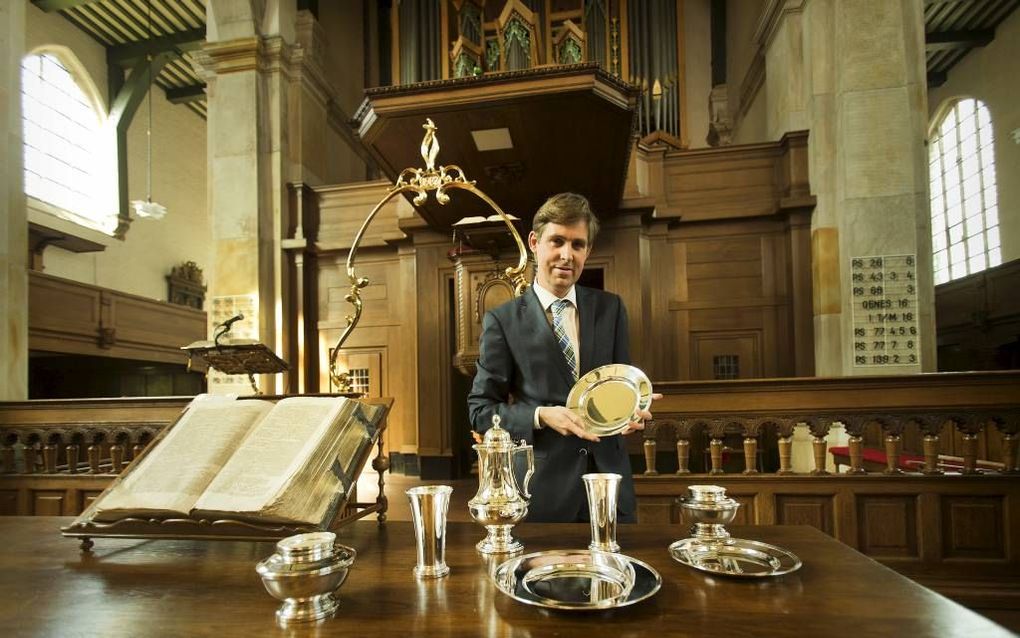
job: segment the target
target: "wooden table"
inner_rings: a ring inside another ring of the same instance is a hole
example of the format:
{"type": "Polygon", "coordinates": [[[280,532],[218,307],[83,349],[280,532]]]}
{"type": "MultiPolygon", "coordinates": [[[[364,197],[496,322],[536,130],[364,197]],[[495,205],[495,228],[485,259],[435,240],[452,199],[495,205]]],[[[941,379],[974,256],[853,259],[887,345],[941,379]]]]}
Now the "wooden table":
{"type": "MultiPolygon", "coordinates": [[[[778,544],[800,555],[805,565],[796,573],[769,580],[741,580],[710,576],[676,563],[666,551],[678,528],[637,525],[620,526],[618,537],[625,553],[653,565],[664,578],[659,594],[634,606],[597,613],[553,612],[517,603],[496,590],[472,545],[484,536],[479,525],[449,523],[447,558],[452,574],[438,581],[416,581],[410,572],[415,560],[413,532],[409,523],[360,521],[344,529],[340,538],[359,552],[349,578],[340,590],[341,608],[337,617],[310,627],[278,629],[273,615],[278,604],[264,590],[253,566],[274,550],[271,543],[118,540],[98,538],[92,553],[80,553],[78,541],[61,537],[57,529],[71,519],[52,517],[1,517],[0,522],[0,631],[3,635],[124,636],[342,635],[355,636],[548,636],[774,636],[1009,636],[1010,632],[963,607],[920,586],[810,527],[733,527],[733,535],[778,544]]],[[[589,540],[587,525],[523,524],[516,529],[528,552],[559,548],[583,548],[589,540]]]]}

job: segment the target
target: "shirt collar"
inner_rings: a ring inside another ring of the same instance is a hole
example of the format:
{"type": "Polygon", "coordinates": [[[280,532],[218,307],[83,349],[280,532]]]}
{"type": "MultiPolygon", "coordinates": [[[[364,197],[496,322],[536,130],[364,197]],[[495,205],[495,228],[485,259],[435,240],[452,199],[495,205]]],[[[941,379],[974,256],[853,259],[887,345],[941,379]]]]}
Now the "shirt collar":
{"type": "MultiPolygon", "coordinates": [[[[543,310],[548,310],[552,304],[560,298],[555,295],[541,286],[536,280],[533,284],[533,288],[542,306],[543,310]]],[[[577,308],[576,293],[576,286],[572,286],[563,298],[569,300],[574,307],[577,308]]]]}

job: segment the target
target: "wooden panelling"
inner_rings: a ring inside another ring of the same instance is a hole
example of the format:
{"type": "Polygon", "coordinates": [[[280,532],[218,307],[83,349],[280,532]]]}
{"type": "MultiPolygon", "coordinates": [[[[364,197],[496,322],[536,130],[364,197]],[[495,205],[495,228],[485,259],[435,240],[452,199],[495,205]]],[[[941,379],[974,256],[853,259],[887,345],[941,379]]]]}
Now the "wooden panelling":
{"type": "Polygon", "coordinates": [[[858,537],[858,549],[869,556],[876,557],[919,557],[919,546],[917,530],[917,495],[890,496],[857,494],[856,500],[858,537]]]}
{"type": "Polygon", "coordinates": [[[76,514],[82,512],[94,502],[102,492],[102,490],[82,490],[78,492],[79,500],[76,510],[76,514]]]}
{"type": "Polygon", "coordinates": [[[944,496],[941,503],[943,554],[945,558],[1002,559],[1006,557],[1004,525],[1004,498],[1000,496],[978,496],[944,496]]]}
{"type": "Polygon", "coordinates": [[[856,412],[862,409],[877,413],[887,410],[915,410],[923,412],[937,406],[940,410],[958,408],[962,410],[993,410],[1005,406],[1017,406],[1020,395],[1020,371],[993,371],[969,373],[827,378],[755,379],[721,382],[715,381],[657,382],[654,388],[665,396],[652,407],[657,418],[668,418],[670,414],[689,415],[746,413],[764,410],[791,415],[817,416],[819,412],[856,412]]]}
{"type": "MultiPolygon", "coordinates": [[[[688,485],[711,484],[723,486],[741,505],[733,525],[805,524],[817,527],[880,562],[971,607],[1020,610],[1020,545],[1012,541],[1020,528],[1020,481],[1009,475],[937,476],[872,474],[868,475],[791,476],[726,474],[722,475],[685,475],[635,476],[639,523],[677,524],[677,538],[686,536],[691,522],[682,520],[678,497],[687,495],[688,485]]],[[[753,532],[743,537],[755,539],[753,532]]]]}
{"type": "Polygon", "coordinates": [[[761,257],[760,239],[756,236],[728,236],[720,232],[722,236],[687,242],[686,257],[686,264],[726,263],[736,261],[759,261],[761,257]]]}
{"type": "Polygon", "coordinates": [[[51,490],[32,490],[30,494],[31,502],[31,514],[37,516],[60,516],[74,513],[72,508],[64,508],[67,501],[67,494],[65,491],[51,490]]]}
{"type": "MultiPolygon", "coordinates": [[[[771,143],[668,152],[662,162],[661,183],[650,184],[652,192],[662,193],[661,215],[690,221],[761,216],[773,214],[790,205],[815,205],[809,191],[806,153],[808,140],[807,132],[789,133],[777,143],[771,143]]],[[[639,152],[638,164],[647,161],[639,152]]]]}
{"type": "Polygon", "coordinates": [[[761,376],[762,370],[761,345],[761,332],[756,332],[691,332],[691,359],[693,366],[691,373],[692,378],[716,378],[713,373],[715,357],[726,356],[735,356],[738,375],[734,378],[751,378],[761,376]]]}
{"type": "Polygon", "coordinates": [[[726,279],[738,277],[750,277],[760,279],[762,274],[762,265],[759,257],[755,256],[753,258],[742,260],[735,260],[724,262],[687,263],[687,277],[689,281],[701,279],[726,279]]]}
{"type": "Polygon", "coordinates": [[[678,350],[677,359],[689,365],[681,365],[679,378],[714,379],[711,367],[704,364],[705,350],[695,350],[700,340],[730,338],[741,341],[742,378],[795,375],[798,369],[807,369],[814,356],[804,356],[810,334],[796,334],[797,325],[808,326],[808,300],[793,296],[807,294],[807,286],[791,287],[790,265],[808,251],[806,233],[793,234],[794,220],[788,219],[754,219],[740,223],[728,219],[689,225],[679,224],[669,231],[675,269],[673,296],[668,303],[669,310],[677,314],[678,343],[691,343],[689,351],[678,350]],[[710,331],[711,337],[694,333],[710,331]]]}
{"type": "Polygon", "coordinates": [[[737,298],[762,297],[762,281],[760,277],[716,277],[711,278],[692,280],[688,281],[689,301],[721,300],[723,299],[730,300],[737,298]]]}
{"type": "Polygon", "coordinates": [[[1014,294],[1020,285],[1020,259],[937,286],[935,290],[935,304],[940,371],[993,369],[1014,369],[1020,367],[1020,348],[1015,337],[1020,331],[1020,296],[1014,294]]]}
{"type": "Polygon", "coordinates": [[[18,514],[18,490],[14,489],[5,489],[0,491],[0,516],[12,516],[18,514]]]}
{"type": "Polygon", "coordinates": [[[734,525],[754,525],[759,524],[758,515],[755,505],[756,495],[727,494],[741,505],[732,523],[734,525]]]}
{"type": "Polygon", "coordinates": [[[179,347],[206,338],[206,313],[192,308],[158,301],[59,278],[32,271],[29,275],[29,348],[33,350],[186,364],[187,358],[179,347]]]}
{"type": "Polygon", "coordinates": [[[787,525],[810,525],[830,535],[834,535],[833,506],[833,497],[829,495],[815,495],[775,494],[776,510],[776,523],[787,525]]]}

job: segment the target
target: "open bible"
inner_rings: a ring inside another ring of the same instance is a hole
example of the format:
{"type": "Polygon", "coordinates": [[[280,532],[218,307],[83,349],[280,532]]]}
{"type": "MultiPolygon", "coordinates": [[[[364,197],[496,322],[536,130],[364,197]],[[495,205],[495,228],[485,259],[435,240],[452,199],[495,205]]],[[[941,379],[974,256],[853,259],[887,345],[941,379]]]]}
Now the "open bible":
{"type": "Polygon", "coordinates": [[[278,402],[205,396],[196,398],[154,446],[101,495],[76,521],[98,526],[128,519],[154,521],[185,518],[211,525],[223,520],[263,524],[269,523],[326,528],[350,496],[360,471],[377,439],[388,406],[340,397],[287,397],[278,402]]]}

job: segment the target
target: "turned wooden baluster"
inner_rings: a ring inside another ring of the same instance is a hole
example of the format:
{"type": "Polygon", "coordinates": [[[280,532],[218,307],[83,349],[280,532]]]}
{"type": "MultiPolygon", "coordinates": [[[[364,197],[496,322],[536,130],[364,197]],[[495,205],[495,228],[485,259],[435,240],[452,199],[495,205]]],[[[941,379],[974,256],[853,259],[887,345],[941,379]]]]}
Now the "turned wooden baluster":
{"type": "Polygon", "coordinates": [[[43,446],[43,457],[44,473],[51,474],[56,473],[58,449],[60,449],[56,443],[60,440],[58,436],[54,436],[43,446]]]}
{"type": "Polygon", "coordinates": [[[925,418],[916,420],[923,435],[923,445],[924,466],[921,472],[926,475],[940,475],[945,473],[938,466],[938,461],[940,445],[940,434],[944,423],[943,419],[937,416],[926,416],[925,418]]]}
{"type": "Polygon", "coordinates": [[[812,435],[812,443],[814,466],[810,473],[813,475],[826,475],[830,474],[826,468],[826,462],[827,444],[825,440],[830,427],[830,422],[818,421],[813,424],[809,424],[809,430],[812,435]]]}
{"type": "Polygon", "coordinates": [[[137,459],[141,454],[145,447],[145,445],[141,444],[136,444],[132,446],[132,460],[137,459]]]}
{"type": "Polygon", "coordinates": [[[677,475],[685,475],[690,473],[689,467],[690,447],[690,441],[685,438],[678,438],[676,444],[676,449],[678,465],[677,475]]]}
{"type": "Polygon", "coordinates": [[[17,435],[13,434],[4,438],[3,446],[0,449],[0,459],[2,457],[3,473],[16,473],[15,460],[15,451],[13,446],[17,441],[17,435]]]}
{"type": "Polygon", "coordinates": [[[111,473],[118,474],[123,470],[124,464],[124,447],[119,442],[115,442],[110,446],[111,464],[111,473]]]}
{"type": "Polygon", "coordinates": [[[795,424],[792,420],[779,423],[778,438],[777,444],[778,446],[780,467],[776,474],[783,475],[789,475],[794,474],[792,467],[792,445],[793,431],[795,424]]]}
{"type": "Polygon", "coordinates": [[[901,437],[903,429],[903,423],[898,421],[894,422],[888,421],[879,421],[882,427],[884,444],[884,449],[886,457],[886,469],[882,472],[887,475],[901,474],[902,470],[898,467],[902,449],[902,442],[901,437]]]}
{"type": "Polygon", "coordinates": [[[690,474],[689,464],[690,456],[690,437],[694,426],[693,422],[686,420],[682,420],[675,425],[677,435],[676,449],[678,466],[677,475],[685,475],[690,474]]]}
{"type": "Polygon", "coordinates": [[[657,428],[655,422],[647,422],[643,444],[643,449],[646,465],[645,475],[653,476],[659,474],[656,467],[657,439],[656,441],[657,428]]]}
{"type": "Polygon", "coordinates": [[[1020,421],[1015,417],[1009,420],[1005,418],[999,418],[995,419],[995,423],[996,427],[1002,435],[1002,461],[1004,466],[1003,473],[1017,473],[1017,436],[1020,429],[1020,421]]]}
{"type": "Polygon", "coordinates": [[[961,473],[966,475],[971,474],[978,474],[976,463],[978,454],[977,450],[978,436],[984,426],[984,420],[979,417],[971,420],[955,419],[957,428],[961,433],[963,437],[962,444],[963,467],[961,473]]]}
{"type": "Polygon", "coordinates": [[[24,472],[27,474],[35,473],[38,452],[35,441],[26,444],[23,451],[24,461],[24,472]]]}
{"type": "Polygon", "coordinates": [[[863,465],[863,435],[866,419],[850,417],[848,418],[842,418],[842,424],[848,435],[848,449],[850,464],[848,474],[858,475],[867,473],[863,465]]]}
{"type": "Polygon", "coordinates": [[[708,473],[713,475],[718,474],[723,474],[722,461],[724,443],[723,438],[725,435],[726,424],[721,421],[714,421],[709,429],[710,441],[710,450],[711,468],[708,473]]]}
{"type": "Polygon", "coordinates": [[[76,442],[65,446],[65,456],[67,463],[67,471],[71,474],[76,474],[78,470],[78,463],[80,447],[76,442]]]}
{"type": "Polygon", "coordinates": [[[747,475],[754,474],[758,474],[757,463],[758,439],[761,428],[761,423],[752,421],[745,425],[743,432],[743,448],[745,469],[741,473],[747,475]]]}
{"type": "Polygon", "coordinates": [[[87,452],[90,473],[95,474],[100,473],[100,461],[101,445],[97,444],[88,445],[87,452]]]}
{"type": "Polygon", "coordinates": [[[385,473],[390,467],[390,459],[384,452],[384,438],[380,436],[377,443],[377,453],[372,462],[373,469],[377,472],[378,480],[378,494],[376,502],[379,507],[377,514],[377,521],[380,525],[387,520],[388,498],[385,494],[385,473]]]}

